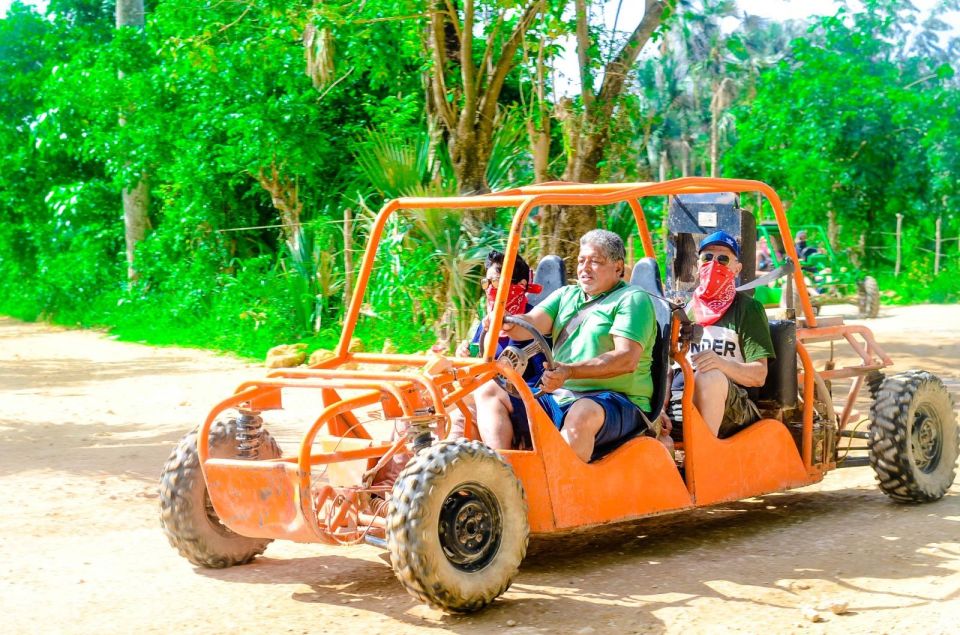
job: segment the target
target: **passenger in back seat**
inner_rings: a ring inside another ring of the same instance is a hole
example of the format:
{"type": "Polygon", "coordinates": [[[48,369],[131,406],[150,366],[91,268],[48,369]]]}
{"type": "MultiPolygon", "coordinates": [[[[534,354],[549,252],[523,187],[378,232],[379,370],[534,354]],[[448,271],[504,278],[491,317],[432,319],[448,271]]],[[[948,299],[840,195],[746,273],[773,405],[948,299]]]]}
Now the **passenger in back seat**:
{"type": "MultiPolygon", "coordinates": [[[[717,231],[704,238],[699,245],[699,283],[690,306],[691,317],[705,329],[701,341],[692,343],[688,355],[695,371],[694,403],[712,432],[722,438],[727,437],[759,419],[757,407],[748,397],[746,388],[763,386],[767,372],[767,360],[775,356],[767,318],[762,305],[746,294],[735,290],[735,280],[742,267],[739,246],[734,238],[724,231],[717,231]]],[[[676,372],[673,387],[674,395],[683,388],[683,375],[676,372]]]]}

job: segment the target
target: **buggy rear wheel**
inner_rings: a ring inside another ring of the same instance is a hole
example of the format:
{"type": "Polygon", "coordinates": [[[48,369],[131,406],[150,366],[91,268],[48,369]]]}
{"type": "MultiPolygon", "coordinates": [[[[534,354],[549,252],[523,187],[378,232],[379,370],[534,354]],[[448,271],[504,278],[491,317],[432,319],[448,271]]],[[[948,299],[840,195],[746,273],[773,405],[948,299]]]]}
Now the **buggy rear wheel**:
{"type": "Polygon", "coordinates": [[[521,485],[510,466],[492,450],[479,442],[460,439],[438,443],[423,451],[402,472],[394,485],[387,516],[387,537],[393,570],[410,594],[433,607],[452,612],[471,612],[484,607],[508,589],[526,552],[529,529],[526,503],[521,485]]]}
{"type": "Polygon", "coordinates": [[[866,276],[858,285],[858,307],[861,318],[874,318],[878,316],[880,303],[879,288],[876,279],[870,276],[866,276]]]}
{"type": "MultiPolygon", "coordinates": [[[[193,564],[209,568],[222,568],[247,563],[264,552],[271,539],[245,537],[232,531],[221,522],[209,498],[197,451],[198,430],[194,430],[183,437],[169,457],[161,475],[160,490],[161,524],[170,544],[193,564]]],[[[235,417],[215,421],[209,431],[209,455],[213,458],[232,458],[236,456],[237,440],[237,423],[235,417]]],[[[265,459],[281,457],[282,453],[277,443],[266,430],[261,430],[261,441],[258,458],[265,459]]]]}
{"type": "Polygon", "coordinates": [[[952,399],[940,379],[930,373],[921,371],[910,371],[884,380],[872,409],[872,422],[868,443],[871,463],[883,492],[897,502],[927,502],[941,499],[953,483],[960,443],[952,399]]]}

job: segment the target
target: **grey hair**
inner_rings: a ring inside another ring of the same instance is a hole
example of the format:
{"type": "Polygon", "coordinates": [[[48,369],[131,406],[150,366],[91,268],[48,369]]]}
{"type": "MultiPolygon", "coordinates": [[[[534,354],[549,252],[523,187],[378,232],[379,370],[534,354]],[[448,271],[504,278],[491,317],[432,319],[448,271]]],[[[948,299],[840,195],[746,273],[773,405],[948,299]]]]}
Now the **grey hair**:
{"type": "Polygon", "coordinates": [[[613,261],[625,261],[626,253],[624,243],[619,235],[611,231],[600,229],[595,229],[589,231],[582,236],[580,240],[580,246],[582,247],[587,244],[592,245],[600,250],[604,256],[613,261]]]}

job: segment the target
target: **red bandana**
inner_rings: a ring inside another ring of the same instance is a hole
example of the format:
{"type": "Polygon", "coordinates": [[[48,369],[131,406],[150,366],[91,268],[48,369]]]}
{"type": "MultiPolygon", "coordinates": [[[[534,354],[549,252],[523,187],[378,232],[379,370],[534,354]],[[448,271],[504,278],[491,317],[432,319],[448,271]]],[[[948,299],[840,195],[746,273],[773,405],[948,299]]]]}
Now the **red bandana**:
{"type": "MultiPolygon", "coordinates": [[[[538,292],[540,285],[511,284],[509,288],[508,295],[506,302],[506,315],[524,314],[527,303],[526,293],[529,291],[534,293],[538,292]]],[[[491,285],[486,291],[488,313],[492,313],[493,307],[498,289],[491,285]]]]}
{"type": "Polygon", "coordinates": [[[717,322],[728,309],[736,297],[736,291],[734,283],[735,275],[731,269],[714,260],[702,266],[699,273],[700,283],[694,292],[692,308],[696,322],[702,325],[711,325],[717,322]]]}

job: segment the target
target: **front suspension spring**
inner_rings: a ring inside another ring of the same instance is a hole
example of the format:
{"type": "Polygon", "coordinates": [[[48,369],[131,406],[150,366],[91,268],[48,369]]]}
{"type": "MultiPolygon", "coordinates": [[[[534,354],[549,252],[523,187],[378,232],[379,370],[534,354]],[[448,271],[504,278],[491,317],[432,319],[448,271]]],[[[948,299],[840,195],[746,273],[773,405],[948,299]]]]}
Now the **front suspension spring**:
{"type": "Polygon", "coordinates": [[[241,459],[254,459],[258,458],[261,444],[262,434],[262,425],[263,421],[258,411],[240,410],[240,416],[236,418],[237,430],[236,434],[237,444],[237,456],[241,459]]]}
{"type": "Polygon", "coordinates": [[[417,410],[414,416],[410,417],[405,417],[401,419],[402,424],[405,428],[405,434],[412,451],[416,454],[430,446],[433,441],[433,430],[437,428],[439,422],[442,418],[435,415],[432,408],[428,409],[417,410]]]}

